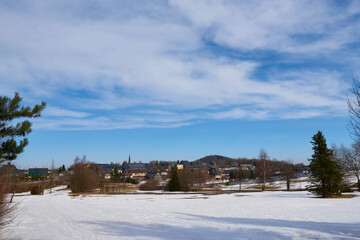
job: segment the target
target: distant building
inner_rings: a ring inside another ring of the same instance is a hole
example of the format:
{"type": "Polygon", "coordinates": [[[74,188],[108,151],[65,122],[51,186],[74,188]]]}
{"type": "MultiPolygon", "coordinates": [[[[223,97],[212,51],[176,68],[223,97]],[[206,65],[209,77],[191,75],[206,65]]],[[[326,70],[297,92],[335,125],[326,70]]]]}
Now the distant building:
{"type": "Polygon", "coordinates": [[[147,179],[161,179],[160,173],[156,171],[151,171],[147,172],[147,173],[144,178],[147,179]]]}
{"type": "Polygon", "coordinates": [[[257,168],[252,164],[240,164],[240,169],[245,171],[248,170],[254,170],[257,168]]]}
{"type": "Polygon", "coordinates": [[[214,174],[213,173],[215,179],[218,180],[222,179],[223,175],[220,171],[215,171],[214,174]]]}
{"type": "Polygon", "coordinates": [[[18,169],[13,165],[9,163],[7,164],[5,164],[0,167],[0,171],[3,172],[5,172],[11,175],[14,175],[18,176],[22,175],[27,174],[27,171],[26,170],[22,170],[18,169]]]}
{"type": "Polygon", "coordinates": [[[49,175],[49,169],[47,168],[29,168],[28,177],[31,178],[47,178],[49,175]]]}
{"type": "Polygon", "coordinates": [[[130,178],[140,180],[144,180],[146,175],[149,172],[146,170],[129,170],[125,172],[124,175],[126,178],[130,178]]]}
{"type": "Polygon", "coordinates": [[[176,166],[178,170],[183,170],[184,169],[184,165],[182,164],[177,164],[176,166]]]}

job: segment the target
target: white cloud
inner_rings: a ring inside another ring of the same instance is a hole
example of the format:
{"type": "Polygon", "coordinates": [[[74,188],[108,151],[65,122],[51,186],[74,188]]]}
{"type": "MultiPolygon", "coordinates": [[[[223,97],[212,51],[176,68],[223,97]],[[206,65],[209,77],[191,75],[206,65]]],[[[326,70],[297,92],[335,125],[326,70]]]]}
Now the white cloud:
{"type": "Polygon", "coordinates": [[[45,110],[44,111],[43,116],[48,117],[46,116],[55,117],[67,117],[82,118],[90,116],[90,114],[89,113],[74,111],[66,109],[62,109],[58,107],[47,106],[45,110]]]}
{"type": "Polygon", "coordinates": [[[21,6],[10,7],[0,6],[0,94],[10,95],[15,90],[34,100],[44,98],[52,102],[38,126],[49,128],[88,129],[98,129],[156,126],[179,126],[206,119],[229,119],[248,118],[252,119],[297,118],[343,114],[345,108],[344,93],[347,88],[340,73],[323,66],[319,69],[289,69],[278,67],[278,71],[260,72],[264,62],[261,57],[251,58],[251,51],[259,51],[259,56],[270,50],[278,53],[295,54],[296,61],[307,61],[317,54],[330,55],[349,44],[357,41],[359,24],[347,22],[360,11],[355,3],[340,8],[323,1],[292,2],[288,1],[251,1],[247,2],[225,1],[200,1],[172,0],[167,4],[152,3],[136,4],[132,2],[96,2],[66,3],[33,1],[21,6]],[[207,41],[213,42],[232,51],[240,51],[238,58],[218,53],[206,45],[207,41]],[[145,109],[149,112],[138,113],[137,108],[145,109]]]}
{"type": "Polygon", "coordinates": [[[274,50],[283,52],[302,53],[317,53],[341,48],[344,44],[356,41],[359,35],[358,29],[360,23],[354,23],[350,25],[345,25],[350,17],[360,13],[359,9],[354,7],[355,3],[348,6],[335,7],[327,1],[305,1],[297,2],[284,0],[270,1],[204,1],[178,0],[171,0],[170,2],[189,18],[194,26],[199,29],[210,29],[209,37],[219,44],[224,44],[228,46],[243,49],[257,49],[274,50]]]}

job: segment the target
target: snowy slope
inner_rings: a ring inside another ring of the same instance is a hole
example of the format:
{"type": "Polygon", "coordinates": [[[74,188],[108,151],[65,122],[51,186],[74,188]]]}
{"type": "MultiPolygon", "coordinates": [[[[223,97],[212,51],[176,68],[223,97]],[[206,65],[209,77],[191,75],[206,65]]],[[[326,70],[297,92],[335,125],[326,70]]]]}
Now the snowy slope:
{"type": "Polygon", "coordinates": [[[14,239],[290,239],[351,239],[360,238],[360,197],[348,199],[322,199],[314,198],[307,192],[268,192],[214,195],[206,196],[198,194],[194,195],[179,194],[173,195],[114,195],[110,196],[98,195],[93,195],[85,197],[69,197],[67,190],[58,192],[41,196],[18,196],[14,199],[19,204],[17,217],[10,227],[7,233],[9,238],[14,239]]]}

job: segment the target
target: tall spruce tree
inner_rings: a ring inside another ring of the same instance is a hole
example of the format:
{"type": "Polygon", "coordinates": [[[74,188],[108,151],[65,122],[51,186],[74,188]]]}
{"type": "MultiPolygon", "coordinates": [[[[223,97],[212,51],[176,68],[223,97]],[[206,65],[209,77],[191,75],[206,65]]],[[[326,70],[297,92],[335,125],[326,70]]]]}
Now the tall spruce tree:
{"type": "Polygon", "coordinates": [[[168,190],[171,191],[180,191],[181,189],[180,181],[179,178],[176,167],[175,166],[172,170],[172,172],[170,180],[168,184],[168,190]]]}
{"type": "Polygon", "coordinates": [[[317,195],[323,197],[329,197],[336,194],[340,194],[342,176],[338,164],[332,160],[332,156],[333,152],[327,146],[326,140],[321,131],[318,131],[312,138],[311,144],[312,143],[314,152],[311,159],[309,159],[311,165],[309,165],[313,178],[310,190],[309,191],[313,192],[317,195]]]}
{"type": "Polygon", "coordinates": [[[42,111],[45,107],[47,103],[43,102],[39,105],[35,105],[33,108],[21,106],[20,104],[22,99],[17,91],[12,99],[7,97],[0,96],[0,163],[7,161],[11,161],[16,159],[17,155],[23,152],[24,148],[28,143],[28,139],[24,137],[31,132],[31,124],[29,120],[22,121],[13,122],[18,119],[27,118],[33,118],[40,117],[42,111]]]}

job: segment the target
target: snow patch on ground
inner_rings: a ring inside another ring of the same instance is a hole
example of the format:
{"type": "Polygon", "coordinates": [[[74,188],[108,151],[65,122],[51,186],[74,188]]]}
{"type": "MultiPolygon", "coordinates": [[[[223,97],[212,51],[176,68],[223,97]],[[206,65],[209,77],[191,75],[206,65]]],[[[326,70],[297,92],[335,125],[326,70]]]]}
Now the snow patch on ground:
{"type": "Polygon", "coordinates": [[[18,205],[18,215],[6,232],[7,238],[14,239],[180,239],[348,239],[360,238],[360,197],[345,199],[323,199],[315,198],[306,191],[298,192],[262,192],[223,194],[219,195],[185,194],[164,195],[154,194],[122,195],[107,195],[69,196],[69,191],[55,191],[51,194],[47,192],[39,196],[17,196],[13,199],[18,205]]]}

